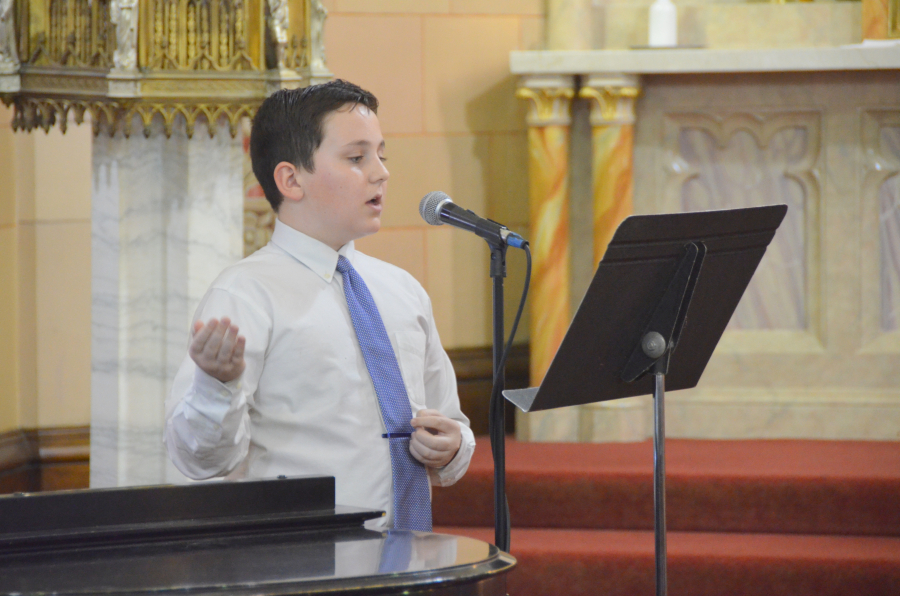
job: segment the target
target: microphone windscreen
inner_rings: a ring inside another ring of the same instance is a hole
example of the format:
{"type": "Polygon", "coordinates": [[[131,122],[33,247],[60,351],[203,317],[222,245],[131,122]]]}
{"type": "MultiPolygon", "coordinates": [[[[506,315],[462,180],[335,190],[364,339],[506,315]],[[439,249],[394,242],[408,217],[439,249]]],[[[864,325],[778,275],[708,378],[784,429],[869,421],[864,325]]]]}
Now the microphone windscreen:
{"type": "Polygon", "coordinates": [[[439,209],[442,204],[446,202],[453,202],[446,193],[439,191],[433,191],[424,196],[419,205],[419,211],[422,218],[430,225],[444,225],[440,218],[439,209]]]}

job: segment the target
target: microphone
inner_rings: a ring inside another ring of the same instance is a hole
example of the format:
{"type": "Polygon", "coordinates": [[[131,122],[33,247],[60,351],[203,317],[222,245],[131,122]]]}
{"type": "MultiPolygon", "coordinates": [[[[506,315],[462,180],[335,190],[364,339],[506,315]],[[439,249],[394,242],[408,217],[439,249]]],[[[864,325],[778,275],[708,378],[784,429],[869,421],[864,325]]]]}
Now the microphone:
{"type": "Polygon", "coordinates": [[[420,216],[429,224],[438,226],[445,223],[476,234],[492,244],[504,244],[522,249],[527,242],[520,236],[502,225],[479,216],[470,210],[465,209],[455,204],[447,194],[439,191],[434,191],[427,194],[421,201],[419,207],[420,216]]]}

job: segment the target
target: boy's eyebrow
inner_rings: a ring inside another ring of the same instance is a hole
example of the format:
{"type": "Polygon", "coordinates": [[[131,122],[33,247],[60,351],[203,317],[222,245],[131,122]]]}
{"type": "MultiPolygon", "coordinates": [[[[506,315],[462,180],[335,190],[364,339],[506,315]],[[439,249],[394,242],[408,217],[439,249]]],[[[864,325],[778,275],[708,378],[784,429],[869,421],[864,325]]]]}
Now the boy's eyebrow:
{"type": "MultiPolygon", "coordinates": [[[[364,140],[358,140],[346,144],[345,147],[359,146],[363,147],[367,147],[371,145],[370,141],[364,140]]],[[[383,150],[386,146],[385,140],[382,140],[378,147],[383,150]]]]}

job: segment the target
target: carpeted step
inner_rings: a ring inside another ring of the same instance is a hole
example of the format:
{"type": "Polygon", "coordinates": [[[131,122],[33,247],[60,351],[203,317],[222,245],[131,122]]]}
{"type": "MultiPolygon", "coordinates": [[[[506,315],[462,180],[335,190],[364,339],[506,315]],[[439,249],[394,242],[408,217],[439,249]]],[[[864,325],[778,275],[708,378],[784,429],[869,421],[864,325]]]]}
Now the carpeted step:
{"type": "MultiPolygon", "coordinates": [[[[668,589],[672,596],[890,596],[900,595],[900,538],[683,532],[668,532],[668,589]]],[[[513,528],[511,539],[511,552],[520,563],[510,574],[508,586],[510,596],[544,596],[558,594],[573,596],[652,596],[655,592],[654,538],[651,531],[519,529],[513,528]]],[[[435,532],[467,536],[493,543],[493,530],[488,528],[435,527],[435,532]]]]}
{"type": "MultiPolygon", "coordinates": [[[[700,440],[667,439],[667,517],[669,530],[696,531],[900,536],[900,442],[773,440],[700,440]]],[[[525,443],[507,440],[507,488],[513,528],[653,529],[652,465],[652,443],[525,443]]],[[[436,525],[493,527],[493,469],[489,440],[481,436],[467,475],[457,485],[434,490],[434,517],[436,525]]]]}

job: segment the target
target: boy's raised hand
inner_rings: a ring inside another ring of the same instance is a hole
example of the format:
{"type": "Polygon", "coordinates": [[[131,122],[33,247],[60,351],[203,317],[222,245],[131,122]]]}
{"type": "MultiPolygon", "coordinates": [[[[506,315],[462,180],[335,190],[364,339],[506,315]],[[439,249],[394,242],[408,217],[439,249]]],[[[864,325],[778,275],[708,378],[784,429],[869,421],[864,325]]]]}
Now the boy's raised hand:
{"type": "Polygon", "coordinates": [[[412,434],[410,442],[410,451],[414,458],[426,466],[436,468],[445,466],[454,458],[461,445],[461,434],[459,423],[436,410],[430,409],[419,410],[411,424],[417,430],[412,434]]]}
{"type": "Polygon", "coordinates": [[[245,364],[243,356],[246,341],[244,337],[238,335],[239,328],[231,323],[230,319],[223,317],[220,321],[215,318],[211,319],[204,325],[202,321],[194,322],[193,337],[189,349],[190,356],[199,368],[209,375],[224,383],[237,379],[244,372],[245,364]]]}

